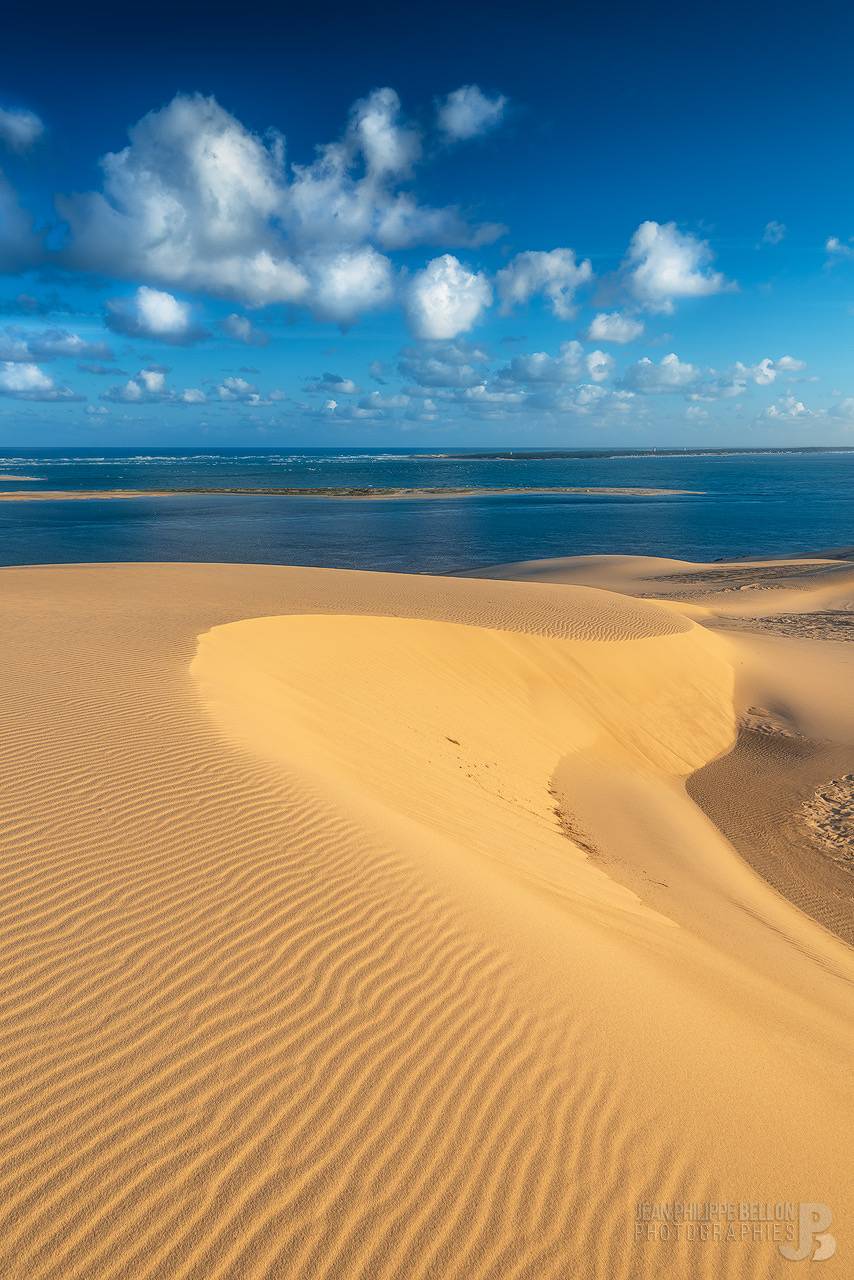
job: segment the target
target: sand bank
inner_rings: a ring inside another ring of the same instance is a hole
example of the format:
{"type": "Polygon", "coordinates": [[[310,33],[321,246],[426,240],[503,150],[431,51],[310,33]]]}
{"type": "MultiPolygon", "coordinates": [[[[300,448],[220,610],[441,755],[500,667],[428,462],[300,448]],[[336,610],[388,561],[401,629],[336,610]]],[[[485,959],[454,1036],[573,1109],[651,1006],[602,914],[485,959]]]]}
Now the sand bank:
{"type": "MultiPolygon", "coordinates": [[[[410,1277],[694,1280],[792,1275],[767,1226],[762,1239],[648,1241],[637,1202],[827,1202],[839,1248],[819,1274],[846,1277],[850,1266],[850,949],[769,885],[689,795],[693,781],[730,756],[747,708],[782,685],[786,663],[767,664],[757,646],[808,642],[710,628],[709,605],[644,599],[590,586],[224,565],[125,565],[3,569],[4,735],[0,788],[4,810],[2,1116],[0,1274],[40,1277],[410,1277]]],[[[843,750],[846,720],[817,681],[765,710],[791,732],[834,732],[843,750]]]]}
{"type": "MultiPolygon", "coordinates": [[[[568,494],[651,497],[698,494],[703,491],[633,487],[520,487],[362,488],[328,487],[316,488],[260,487],[195,487],[136,490],[48,490],[0,493],[0,501],[80,499],[109,499],[190,495],[273,496],[309,498],[332,498],[346,500],[442,499],[475,497],[568,494]]],[[[0,477],[9,480],[28,477],[0,477]]]]}

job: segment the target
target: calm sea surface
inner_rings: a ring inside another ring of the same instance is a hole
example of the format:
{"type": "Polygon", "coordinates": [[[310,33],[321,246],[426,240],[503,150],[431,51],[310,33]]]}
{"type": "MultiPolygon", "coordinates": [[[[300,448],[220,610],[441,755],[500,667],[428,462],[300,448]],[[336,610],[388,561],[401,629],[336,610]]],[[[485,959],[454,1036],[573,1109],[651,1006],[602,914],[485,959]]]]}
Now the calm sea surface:
{"type": "Polygon", "coordinates": [[[234,561],[444,573],[515,560],[598,553],[666,555],[693,560],[799,553],[854,544],[854,450],[684,454],[580,451],[572,454],[430,453],[424,450],[141,451],[129,450],[93,451],[0,449],[0,473],[32,476],[37,482],[0,481],[0,492],[32,488],[87,489],[91,488],[454,486],[640,486],[704,490],[703,494],[654,498],[559,495],[488,496],[458,499],[389,501],[188,495],[136,499],[0,503],[0,564],[118,561],[234,561]]]}

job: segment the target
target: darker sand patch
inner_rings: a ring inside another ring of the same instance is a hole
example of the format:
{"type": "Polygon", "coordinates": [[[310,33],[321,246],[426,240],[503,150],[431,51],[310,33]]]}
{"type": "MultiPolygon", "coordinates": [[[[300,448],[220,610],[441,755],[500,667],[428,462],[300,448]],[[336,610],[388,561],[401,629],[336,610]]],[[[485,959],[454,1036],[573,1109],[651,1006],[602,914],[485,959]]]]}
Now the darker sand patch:
{"type": "MultiPolygon", "coordinates": [[[[841,820],[840,802],[835,794],[831,801],[816,800],[828,791],[829,781],[850,774],[854,748],[807,739],[768,718],[764,720],[754,707],[748,725],[743,724],[733,751],[696,771],[687,782],[688,792],[752,868],[801,910],[849,944],[854,946],[854,861],[845,862],[837,848],[830,849],[826,831],[842,836],[841,820]]],[[[851,787],[847,791],[850,820],[851,787]]]]}
{"type": "Polygon", "coordinates": [[[742,616],[720,615],[711,623],[716,629],[758,632],[802,639],[846,641],[854,640],[854,614],[848,609],[794,613],[783,613],[764,616],[742,616]]]}

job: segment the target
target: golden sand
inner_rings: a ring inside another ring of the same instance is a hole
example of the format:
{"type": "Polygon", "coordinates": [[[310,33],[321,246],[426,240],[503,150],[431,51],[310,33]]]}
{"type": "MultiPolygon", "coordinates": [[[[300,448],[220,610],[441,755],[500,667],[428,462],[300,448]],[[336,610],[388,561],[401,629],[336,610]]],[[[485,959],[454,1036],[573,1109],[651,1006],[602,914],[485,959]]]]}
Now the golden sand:
{"type": "MultiPolygon", "coordinates": [[[[837,641],[720,628],[716,594],[648,580],[690,571],[678,561],[619,565],[572,562],[551,572],[588,583],[451,579],[253,566],[70,566],[3,570],[2,967],[0,1274],[25,1280],[361,1278],[683,1280],[851,1275],[851,949],[752,865],[744,831],[728,838],[709,816],[723,791],[744,786],[730,807],[742,815],[757,775],[736,744],[740,729],[845,753],[854,737],[854,710],[840,694],[851,660],[837,641]],[[638,1239],[638,1202],[826,1202],[837,1253],[825,1262],[787,1262],[767,1230],[728,1242],[638,1239]],[[723,789],[712,771],[735,760],[723,789]]],[[[775,583],[764,614],[845,610],[844,566],[837,579],[775,583]]],[[[781,782],[776,793],[782,822],[793,790],[781,782]]]]}

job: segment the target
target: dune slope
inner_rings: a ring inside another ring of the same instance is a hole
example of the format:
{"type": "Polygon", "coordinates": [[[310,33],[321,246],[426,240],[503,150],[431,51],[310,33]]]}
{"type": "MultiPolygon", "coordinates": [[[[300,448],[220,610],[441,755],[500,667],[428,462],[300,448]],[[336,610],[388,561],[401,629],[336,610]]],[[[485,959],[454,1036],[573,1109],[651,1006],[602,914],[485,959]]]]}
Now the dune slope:
{"type": "MultiPolygon", "coordinates": [[[[4,571],[3,820],[0,1071],[0,1274],[18,1277],[443,1277],[762,1278],[792,1273],[773,1241],[671,1242],[636,1240],[636,1202],[681,1200],[826,1201],[841,1245],[850,1239],[848,1180],[850,951],[779,896],[745,864],[685,792],[685,778],[733,743],[738,638],[712,634],[671,608],[587,588],[252,567],[126,565],[4,571]]],[[[844,1250],[809,1274],[847,1275],[844,1250]]]]}

